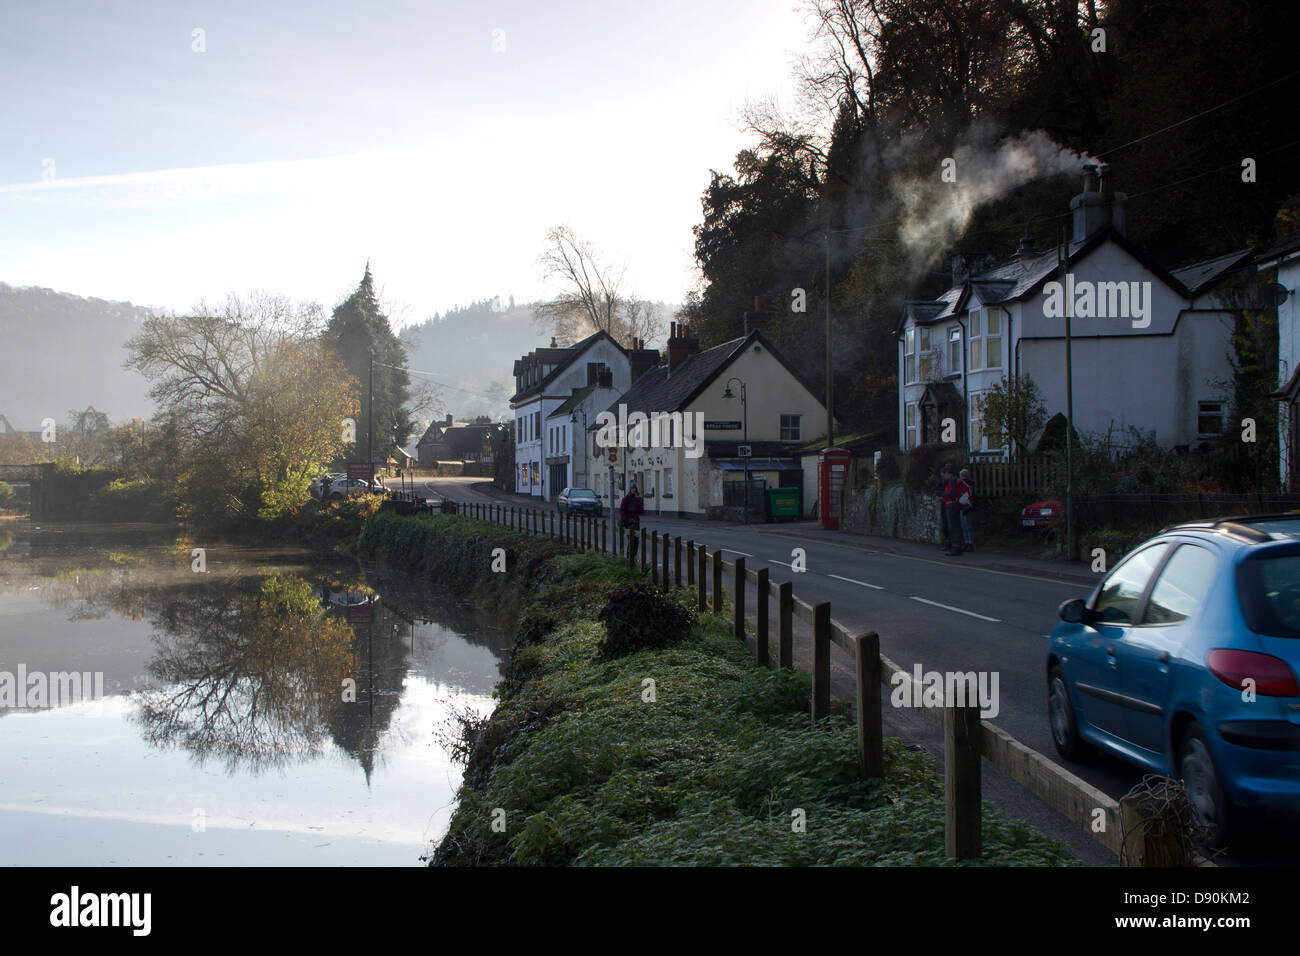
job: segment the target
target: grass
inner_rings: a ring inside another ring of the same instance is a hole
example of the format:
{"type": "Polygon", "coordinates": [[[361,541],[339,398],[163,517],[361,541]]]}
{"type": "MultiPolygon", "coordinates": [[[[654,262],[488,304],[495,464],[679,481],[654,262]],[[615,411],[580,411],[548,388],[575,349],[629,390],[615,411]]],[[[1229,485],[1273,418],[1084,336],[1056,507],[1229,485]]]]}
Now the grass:
{"type": "MultiPolygon", "coordinates": [[[[620,562],[596,553],[574,554],[562,545],[457,516],[401,518],[384,513],[366,524],[359,550],[463,583],[475,578],[498,601],[513,588],[519,632],[494,714],[482,721],[464,713],[454,722],[452,751],[465,762],[465,774],[448,832],[430,856],[433,865],[946,865],[942,781],[931,758],[892,739],[885,740],[886,777],[869,783],[859,779],[855,729],[843,706],[814,726],[808,716],[810,681],[806,674],[761,669],[731,633],[728,619],[703,613],[688,637],[677,644],[602,661],[597,651],[605,632],[597,616],[614,586],[644,577],[620,562]],[[496,546],[510,552],[510,572],[497,575],[488,570],[496,546]]],[[[984,807],[984,865],[1070,865],[1067,848],[1018,822],[1004,819],[984,807]]],[[[694,595],[679,589],[668,598],[690,604],[694,595]]]]}

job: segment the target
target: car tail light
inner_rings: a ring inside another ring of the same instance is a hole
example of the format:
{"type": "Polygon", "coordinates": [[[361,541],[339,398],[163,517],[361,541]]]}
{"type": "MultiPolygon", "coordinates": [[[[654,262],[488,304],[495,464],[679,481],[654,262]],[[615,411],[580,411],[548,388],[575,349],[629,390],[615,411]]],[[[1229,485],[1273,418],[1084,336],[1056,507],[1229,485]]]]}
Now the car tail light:
{"type": "Polygon", "coordinates": [[[1209,653],[1206,665],[1217,678],[1237,690],[1243,690],[1252,685],[1245,684],[1247,680],[1252,681],[1255,694],[1274,697],[1291,697],[1300,696],[1300,689],[1295,675],[1287,663],[1280,658],[1257,652],[1227,649],[1215,649],[1209,653]]]}

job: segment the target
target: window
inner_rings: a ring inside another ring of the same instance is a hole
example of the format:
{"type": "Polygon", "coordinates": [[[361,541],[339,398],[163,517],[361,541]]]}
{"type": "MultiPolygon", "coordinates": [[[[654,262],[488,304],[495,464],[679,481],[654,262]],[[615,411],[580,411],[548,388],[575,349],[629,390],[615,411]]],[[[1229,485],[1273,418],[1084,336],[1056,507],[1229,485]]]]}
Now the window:
{"type": "Polygon", "coordinates": [[[904,342],[904,384],[911,384],[916,381],[915,372],[915,328],[909,328],[905,331],[904,342]]]}
{"type": "Polygon", "coordinates": [[[664,497],[671,497],[673,494],[673,477],[671,468],[665,468],[663,475],[663,493],[664,497]]]}
{"type": "Polygon", "coordinates": [[[595,362],[591,362],[587,364],[587,385],[597,384],[601,373],[606,369],[605,363],[595,362]]]}
{"type": "Polygon", "coordinates": [[[1226,415],[1226,402],[1207,402],[1198,402],[1197,437],[1205,438],[1217,436],[1223,434],[1226,415]]]}
{"type": "Polygon", "coordinates": [[[969,313],[969,336],[970,342],[969,369],[973,371],[983,370],[984,366],[983,361],[982,314],[977,311],[969,313]]]}
{"type": "Polygon", "coordinates": [[[998,369],[1002,367],[1002,309],[989,309],[986,314],[984,355],[986,369],[998,369]]]}
{"type": "Polygon", "coordinates": [[[986,450],[987,438],[983,433],[982,424],[982,417],[983,393],[975,393],[970,395],[969,402],[969,429],[968,433],[970,441],[969,448],[973,451],[986,450]]]}
{"type": "Polygon", "coordinates": [[[923,381],[930,381],[933,364],[932,337],[930,328],[920,328],[918,332],[918,380],[923,381]]]}
{"type": "Polygon", "coordinates": [[[1103,621],[1119,624],[1131,624],[1139,602],[1154,569],[1169,546],[1162,543],[1140,551],[1120,564],[1102,586],[1094,607],[1103,621]]]}
{"type": "Polygon", "coordinates": [[[909,449],[917,447],[917,405],[910,403],[905,405],[904,413],[905,425],[905,449],[909,449]]]}
{"type": "Polygon", "coordinates": [[[1213,579],[1215,568],[1215,556],[1206,549],[1190,545],[1183,545],[1176,550],[1162,571],[1152,591],[1143,620],[1144,624],[1169,624],[1184,621],[1193,614],[1208,591],[1213,579]]]}
{"type": "Polygon", "coordinates": [[[790,415],[782,414],[780,417],[780,440],[784,442],[796,442],[801,440],[801,415],[790,415]]]}
{"type": "Polygon", "coordinates": [[[961,331],[959,326],[954,326],[949,329],[948,337],[947,374],[952,375],[958,374],[962,371],[961,358],[961,331]]]}

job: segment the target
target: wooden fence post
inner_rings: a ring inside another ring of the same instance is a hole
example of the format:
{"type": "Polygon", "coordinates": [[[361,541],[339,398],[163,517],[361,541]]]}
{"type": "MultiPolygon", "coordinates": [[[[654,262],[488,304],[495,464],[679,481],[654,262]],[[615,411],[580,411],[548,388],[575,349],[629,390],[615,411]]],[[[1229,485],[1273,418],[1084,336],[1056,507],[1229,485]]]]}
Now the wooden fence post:
{"type": "Polygon", "coordinates": [[[758,664],[764,667],[770,667],[769,650],[769,602],[770,594],[769,569],[763,568],[757,572],[756,595],[756,656],[758,664]]]}
{"type": "Polygon", "coordinates": [[[724,609],[723,569],[722,550],[715,550],[712,554],[712,565],[713,609],[715,613],[722,614],[724,609]]]}
{"type": "Polygon", "coordinates": [[[1119,804],[1119,821],[1124,837],[1120,854],[1120,865],[1134,867],[1165,867],[1194,865],[1186,851],[1176,809],[1172,807],[1163,807],[1149,794],[1123,796],[1119,804]]]}
{"type": "Polygon", "coordinates": [[[812,714],[813,721],[818,721],[829,715],[830,703],[830,602],[822,602],[814,607],[813,663],[812,714]]]}
{"type": "Polygon", "coordinates": [[[706,568],[707,560],[707,552],[704,545],[699,545],[697,554],[698,560],[698,575],[697,588],[698,610],[702,613],[707,610],[706,568]]]}
{"type": "Polygon", "coordinates": [[[607,519],[602,519],[601,524],[601,549],[603,553],[609,554],[609,524],[607,519]]]}
{"type": "Polygon", "coordinates": [[[659,559],[659,536],[658,531],[651,531],[651,556],[650,567],[652,584],[657,584],[659,575],[658,565],[659,559]]]}
{"type": "Polygon", "coordinates": [[[981,778],[982,732],[978,705],[965,702],[960,707],[953,701],[947,701],[944,711],[945,844],[947,857],[958,859],[974,859],[980,857],[982,850],[981,817],[981,778]]]}
{"type": "Polygon", "coordinates": [[[884,777],[883,760],[883,740],[881,688],[881,666],[878,635],[874,632],[856,636],[854,641],[856,660],[856,700],[859,759],[861,775],[865,779],[884,777]]]}
{"type": "Polygon", "coordinates": [[[674,587],[678,588],[682,588],[682,540],[680,536],[675,536],[673,544],[674,564],[674,587]]]}
{"type": "Polygon", "coordinates": [[[695,584],[695,555],[696,553],[693,539],[687,541],[685,546],[686,560],[687,586],[692,588],[695,584]]]}
{"type": "Polygon", "coordinates": [[[733,601],[734,610],[733,621],[733,633],[737,639],[743,641],[745,637],[745,587],[746,581],[745,560],[743,556],[737,556],[734,565],[734,578],[733,601]]]}
{"type": "Polygon", "coordinates": [[[638,532],[639,541],[639,570],[643,572],[646,570],[647,560],[646,561],[648,545],[647,541],[648,535],[641,531],[638,532]]]}
{"type": "Polygon", "coordinates": [[[793,670],[793,644],[792,635],[793,605],[792,582],[785,582],[779,585],[778,594],[779,666],[787,670],[793,670]]]}
{"type": "Polygon", "coordinates": [[[661,573],[661,578],[660,585],[666,592],[670,587],[670,562],[669,535],[665,532],[662,538],[661,573]]]}

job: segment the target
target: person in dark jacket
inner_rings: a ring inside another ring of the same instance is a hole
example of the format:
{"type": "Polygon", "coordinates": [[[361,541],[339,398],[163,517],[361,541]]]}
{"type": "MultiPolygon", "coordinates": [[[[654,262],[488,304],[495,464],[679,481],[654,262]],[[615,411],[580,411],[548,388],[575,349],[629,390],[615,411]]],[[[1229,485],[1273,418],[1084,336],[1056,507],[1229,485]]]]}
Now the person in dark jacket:
{"type": "Polygon", "coordinates": [[[951,464],[944,464],[941,470],[941,479],[938,491],[941,502],[941,520],[947,542],[945,553],[955,556],[962,554],[963,536],[960,521],[960,507],[957,502],[960,494],[959,483],[951,464]]]}
{"type": "Polygon", "coordinates": [[[629,538],[628,551],[630,560],[634,560],[639,542],[640,518],[645,506],[634,482],[619,504],[620,526],[629,529],[629,538]]]}
{"type": "Polygon", "coordinates": [[[974,492],[973,481],[969,469],[962,468],[958,476],[958,497],[957,502],[959,510],[964,551],[973,551],[973,530],[971,518],[974,504],[974,492]]]}

